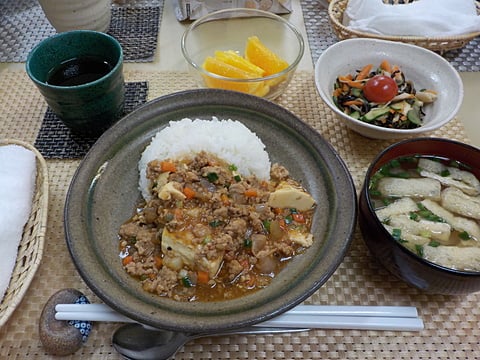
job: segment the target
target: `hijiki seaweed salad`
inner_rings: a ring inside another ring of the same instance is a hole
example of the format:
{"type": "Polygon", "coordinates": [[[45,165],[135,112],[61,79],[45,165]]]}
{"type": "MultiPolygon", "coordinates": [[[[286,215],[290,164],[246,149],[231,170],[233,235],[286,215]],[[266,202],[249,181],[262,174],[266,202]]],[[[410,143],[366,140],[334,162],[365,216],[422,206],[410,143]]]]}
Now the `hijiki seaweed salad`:
{"type": "Polygon", "coordinates": [[[416,90],[412,81],[407,79],[399,66],[390,64],[388,60],[383,60],[377,68],[370,64],[365,65],[354,74],[340,75],[335,81],[333,93],[333,101],[342,112],[356,119],[378,126],[397,129],[413,129],[422,126],[424,115],[424,106],[433,102],[438,98],[435,90],[427,89],[416,90]]]}

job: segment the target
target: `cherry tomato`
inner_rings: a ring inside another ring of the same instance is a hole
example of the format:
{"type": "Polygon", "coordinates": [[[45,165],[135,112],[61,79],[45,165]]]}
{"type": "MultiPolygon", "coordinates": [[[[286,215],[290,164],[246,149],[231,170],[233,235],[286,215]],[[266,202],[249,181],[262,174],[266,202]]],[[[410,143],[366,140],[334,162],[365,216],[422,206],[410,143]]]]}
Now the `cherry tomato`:
{"type": "Polygon", "coordinates": [[[398,87],[396,83],[393,79],[388,76],[382,75],[376,75],[367,81],[367,82],[363,88],[363,93],[366,99],[371,102],[380,103],[385,103],[391,100],[396,96],[398,91],[398,87]]]}

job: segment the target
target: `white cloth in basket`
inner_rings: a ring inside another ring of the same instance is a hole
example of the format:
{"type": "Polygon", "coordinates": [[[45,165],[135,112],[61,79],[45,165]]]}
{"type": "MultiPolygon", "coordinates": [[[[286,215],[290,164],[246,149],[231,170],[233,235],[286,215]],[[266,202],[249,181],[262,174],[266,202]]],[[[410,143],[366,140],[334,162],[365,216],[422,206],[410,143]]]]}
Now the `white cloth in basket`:
{"type": "Polygon", "coordinates": [[[419,0],[406,4],[385,4],[380,0],[349,0],[348,4],[344,13],[343,25],[353,30],[380,35],[399,36],[441,37],[454,36],[480,31],[480,18],[477,14],[475,0],[419,0]]]}
{"type": "Polygon", "coordinates": [[[2,254],[2,259],[0,262],[0,301],[2,300],[10,282],[11,275],[15,265],[18,251],[18,247],[22,237],[23,229],[30,215],[32,204],[33,194],[35,189],[36,169],[36,161],[35,154],[31,151],[19,145],[6,145],[0,147],[0,247],[2,254]]]}

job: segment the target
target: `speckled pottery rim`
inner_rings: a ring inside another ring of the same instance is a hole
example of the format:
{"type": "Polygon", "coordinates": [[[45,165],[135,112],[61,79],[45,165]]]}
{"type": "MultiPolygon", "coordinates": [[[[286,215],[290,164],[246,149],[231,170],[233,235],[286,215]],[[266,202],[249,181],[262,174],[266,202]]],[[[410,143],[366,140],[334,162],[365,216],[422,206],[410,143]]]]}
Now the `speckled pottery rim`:
{"type": "Polygon", "coordinates": [[[179,331],[204,332],[236,328],[264,321],[286,311],[305,300],[326,282],[342,261],[351,242],[357,219],[357,199],[354,183],[343,161],[330,144],[315,130],[282,107],[266,100],[245,94],[222,90],[201,89],[174,93],[154,100],[142,106],[122,119],[103,134],[83,160],[74,176],[66,198],[64,225],[68,248],[80,275],[97,296],[117,311],[139,322],[156,327],[179,331]],[[319,204],[312,229],[316,242],[303,254],[295,258],[267,288],[239,299],[210,303],[182,303],[145,293],[137,282],[124,272],[118,254],[118,241],[117,232],[120,224],[129,218],[139,197],[137,164],[141,153],[154,134],[172,122],[186,117],[208,119],[213,116],[240,121],[257,134],[265,144],[272,161],[285,165],[296,179],[300,180],[319,204]]]}

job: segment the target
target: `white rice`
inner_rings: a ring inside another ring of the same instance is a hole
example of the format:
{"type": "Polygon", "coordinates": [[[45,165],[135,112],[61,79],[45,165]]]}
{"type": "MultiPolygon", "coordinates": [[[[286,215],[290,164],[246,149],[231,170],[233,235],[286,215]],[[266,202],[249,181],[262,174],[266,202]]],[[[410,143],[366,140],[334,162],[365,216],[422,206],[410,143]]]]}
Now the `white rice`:
{"type": "Polygon", "coordinates": [[[235,165],[241,175],[246,176],[256,175],[257,179],[270,180],[270,162],[268,154],[265,150],[265,146],[257,135],[240,122],[231,120],[219,120],[214,116],[212,120],[192,119],[186,118],[179,121],[171,121],[168,126],[157,133],[142,154],[139,164],[139,189],[145,199],[151,199],[148,190],[148,182],[146,178],[146,169],[149,162],[156,159],[160,160],[167,159],[182,159],[193,155],[201,151],[212,153],[229,163],[235,165]]]}

